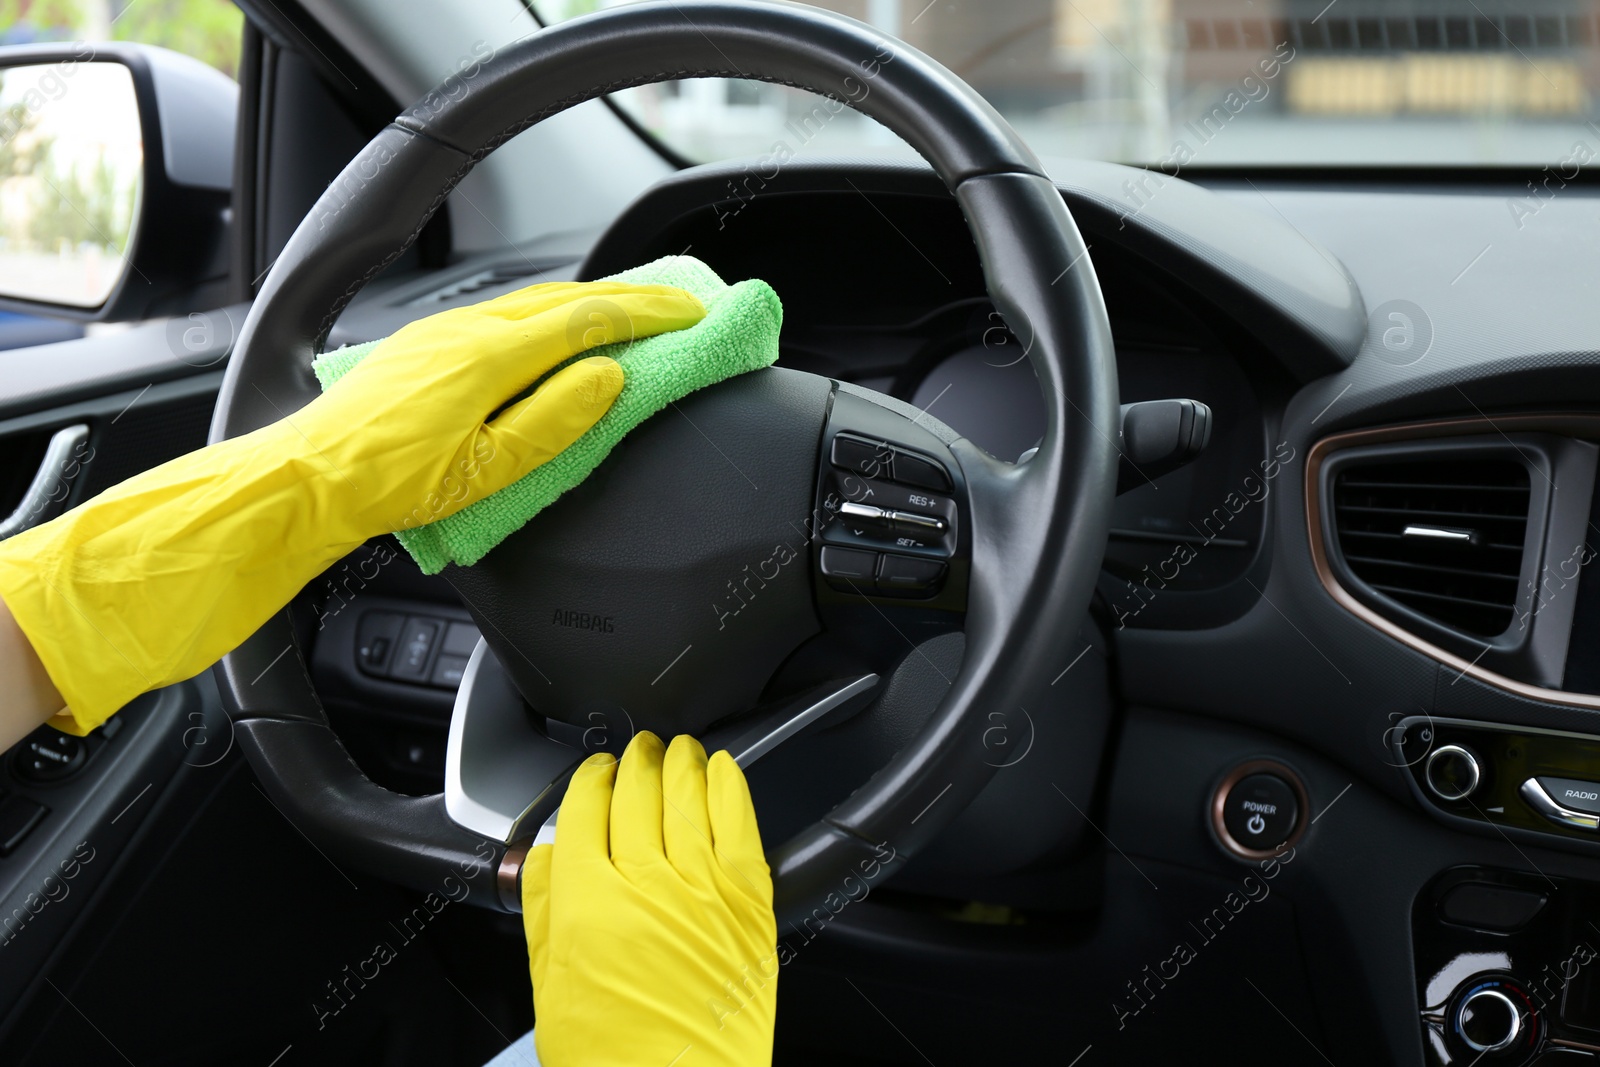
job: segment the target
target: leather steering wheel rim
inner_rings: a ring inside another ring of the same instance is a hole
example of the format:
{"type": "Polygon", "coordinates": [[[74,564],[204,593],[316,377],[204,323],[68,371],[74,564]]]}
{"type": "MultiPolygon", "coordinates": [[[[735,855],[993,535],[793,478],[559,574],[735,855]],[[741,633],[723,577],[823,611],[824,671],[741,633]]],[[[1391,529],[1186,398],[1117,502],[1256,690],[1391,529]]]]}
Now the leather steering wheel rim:
{"type": "MultiPolygon", "coordinates": [[[[1006,121],[964,82],[929,57],[846,16],[774,0],[631,4],[543,29],[484,63],[472,77],[430,94],[378,134],[319,199],[266,276],[229,362],[211,432],[212,441],[241,435],[292,412],[319,394],[310,366],[340,312],[368,281],[400,256],[475,163],[532,124],[583,101],[627,87],[687,77],[737,77],[789,85],[833,98],[878,120],[918,149],[959,201],[977,246],[990,296],[1028,355],[1044,397],[1048,423],[1038,450],[1026,464],[1002,464],[963,440],[951,445],[968,487],[972,534],[965,659],[936,711],[888,764],[828,815],[769,853],[780,920],[801,916],[859,870],[877,881],[932,838],[977,796],[993,773],[982,743],[987,711],[1025,707],[1062,663],[1062,651],[1082,623],[1105,546],[1115,477],[1118,394],[1109,322],[1087,251],[1057,189],[1006,121]]],[[[214,672],[243,750],[270,796],[309,838],[334,856],[417,888],[435,888],[451,873],[486,907],[515,906],[496,890],[506,846],[480,838],[448,819],[442,798],[395,795],[364,778],[329,727],[285,611],[218,663],[214,672]]]]}

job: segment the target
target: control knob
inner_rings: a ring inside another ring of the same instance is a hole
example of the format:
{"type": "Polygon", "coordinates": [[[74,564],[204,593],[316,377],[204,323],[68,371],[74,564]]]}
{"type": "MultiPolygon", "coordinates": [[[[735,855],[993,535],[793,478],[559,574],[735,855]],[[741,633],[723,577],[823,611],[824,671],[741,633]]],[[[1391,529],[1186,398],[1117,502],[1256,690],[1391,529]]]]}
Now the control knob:
{"type": "Polygon", "coordinates": [[[1491,1055],[1511,1049],[1531,1026],[1531,1009],[1526,1003],[1520,1003],[1502,987],[1495,985],[1483,985],[1472,990],[1458,1002],[1454,1015],[1454,1027],[1463,1042],[1471,1049],[1481,1055],[1491,1055]]]}

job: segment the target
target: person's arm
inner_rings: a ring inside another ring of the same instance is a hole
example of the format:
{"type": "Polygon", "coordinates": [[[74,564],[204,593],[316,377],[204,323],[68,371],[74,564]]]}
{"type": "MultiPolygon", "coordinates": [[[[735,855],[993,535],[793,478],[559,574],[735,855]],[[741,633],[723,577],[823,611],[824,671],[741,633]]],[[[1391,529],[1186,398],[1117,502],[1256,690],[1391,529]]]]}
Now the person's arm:
{"type": "Polygon", "coordinates": [[[68,733],[86,735],[137,695],[193,677],[246,639],[318,574],[373,536],[434,521],[498,491],[567,449],[604,415],[623,387],[623,368],[605,356],[574,357],[593,346],[692,326],[706,314],[697,297],[672,287],[605,282],[543,284],[412,322],[378,344],[359,365],[304,407],[250,433],[211,445],[136,475],[42,525],[0,542],[0,598],[6,605],[0,653],[0,739],[16,740],[44,720],[68,733]]]}
{"type": "Polygon", "coordinates": [[[65,707],[65,703],[28,639],[18,625],[4,600],[0,598],[0,695],[0,751],[7,750],[65,707]]]}

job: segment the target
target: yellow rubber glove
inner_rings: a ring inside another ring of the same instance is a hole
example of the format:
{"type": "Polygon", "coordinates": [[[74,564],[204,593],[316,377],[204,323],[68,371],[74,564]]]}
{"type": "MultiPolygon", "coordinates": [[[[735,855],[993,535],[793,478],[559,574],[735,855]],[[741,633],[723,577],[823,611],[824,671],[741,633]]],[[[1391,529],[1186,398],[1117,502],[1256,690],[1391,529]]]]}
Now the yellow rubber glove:
{"type": "Polygon", "coordinates": [[[622,387],[622,369],[610,358],[581,359],[496,416],[497,410],[557,365],[590,346],[690,327],[706,313],[697,298],[677,288],[610,283],[551,283],[422,319],[399,330],[325,393],[271,425],[168,462],[114,487],[57,519],[0,543],[0,593],[69,707],[50,722],[71,733],[86,733],[140,693],[194,676],[239,644],[327,566],[373,536],[442,518],[514,481],[566,448],[604,414],[622,387]]]}
{"type": "Polygon", "coordinates": [[[522,873],[522,896],[534,992],[536,1049],[544,1067],[762,1067],[771,1062],[778,968],[772,885],[745,776],[725,750],[709,760],[696,740],[680,735],[666,752],[657,736],[644,731],[633,738],[619,763],[609,754],[592,755],[576,771],[561,806],[555,843],[531,849],[522,873]]]}

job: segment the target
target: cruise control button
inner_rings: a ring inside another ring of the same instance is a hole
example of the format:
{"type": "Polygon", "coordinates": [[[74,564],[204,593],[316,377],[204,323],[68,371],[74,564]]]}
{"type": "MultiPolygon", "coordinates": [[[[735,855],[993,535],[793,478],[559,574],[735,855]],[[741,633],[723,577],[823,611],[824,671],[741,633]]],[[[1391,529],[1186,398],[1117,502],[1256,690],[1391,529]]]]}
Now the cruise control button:
{"type": "Polygon", "coordinates": [[[914,537],[937,537],[945,532],[948,524],[940,517],[900,511],[889,512],[896,534],[914,537]]]}
{"type": "Polygon", "coordinates": [[[415,617],[406,619],[390,676],[401,680],[421,682],[427,680],[429,660],[443,626],[439,620],[415,617]]]}
{"type": "Polygon", "coordinates": [[[1225,799],[1223,807],[1223,823],[1229,834],[1241,847],[1256,850],[1269,850],[1286,841],[1293,834],[1299,815],[1297,796],[1291,786],[1278,775],[1267,773],[1259,773],[1244,778],[1234,785],[1225,799]]]}
{"type": "Polygon", "coordinates": [[[863,592],[871,591],[880,553],[835,546],[824,546],[821,551],[820,565],[823,576],[835,587],[846,591],[863,592]]]}
{"type": "Polygon", "coordinates": [[[893,513],[877,507],[853,502],[845,502],[838,508],[838,519],[853,535],[865,537],[888,537],[893,529],[893,513]]]}
{"type": "Polygon", "coordinates": [[[895,453],[886,444],[840,435],[834,437],[831,456],[833,464],[869,478],[891,478],[895,453]]]}
{"type": "Polygon", "coordinates": [[[950,491],[952,483],[948,474],[943,467],[929,460],[901,451],[895,451],[893,472],[891,476],[894,480],[907,484],[943,492],[950,491]]]}
{"type": "Polygon", "coordinates": [[[1600,815],[1600,783],[1556,777],[1539,777],[1537,781],[1554,801],[1563,807],[1588,814],[1600,815]]]}
{"type": "Polygon", "coordinates": [[[885,555],[879,569],[877,584],[880,591],[904,593],[926,591],[941,579],[945,570],[945,564],[937,560],[895,555],[885,555]]]}

